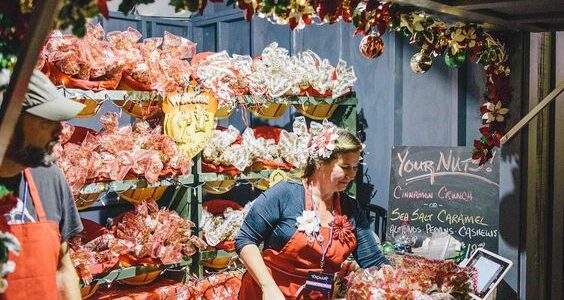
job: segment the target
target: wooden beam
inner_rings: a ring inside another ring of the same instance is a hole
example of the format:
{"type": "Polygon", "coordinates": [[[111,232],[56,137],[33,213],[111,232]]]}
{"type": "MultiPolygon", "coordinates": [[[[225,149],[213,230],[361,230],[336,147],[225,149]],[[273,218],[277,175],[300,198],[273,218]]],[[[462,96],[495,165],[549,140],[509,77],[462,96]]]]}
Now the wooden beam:
{"type": "Polygon", "coordinates": [[[524,23],[537,23],[560,22],[564,22],[564,11],[559,12],[548,12],[544,13],[524,14],[510,16],[511,21],[515,22],[524,23]]]}
{"type": "Polygon", "coordinates": [[[552,91],[524,117],[513,127],[500,139],[501,144],[504,144],[510,139],[526,125],[540,112],[557,97],[564,91],[564,81],[560,82],[556,88],[552,91]]]}
{"type": "Polygon", "coordinates": [[[30,77],[37,62],[39,53],[44,43],[46,37],[60,8],[60,0],[43,0],[34,2],[35,7],[31,17],[30,26],[29,30],[25,35],[9,85],[0,107],[0,165],[3,159],[17,121],[21,112],[23,100],[26,93],[30,77]]]}
{"type": "Polygon", "coordinates": [[[466,0],[457,0],[453,1],[449,1],[448,5],[462,9],[469,10],[491,9],[494,10],[496,9],[511,8],[527,6],[545,6],[554,5],[558,3],[553,0],[538,0],[534,1],[528,0],[516,0],[512,1],[504,0],[499,0],[495,1],[489,0],[474,0],[470,1],[466,0]]]}
{"type": "Polygon", "coordinates": [[[392,0],[391,2],[406,6],[411,6],[418,7],[425,10],[428,10],[443,14],[449,15],[474,22],[489,24],[502,29],[509,30],[517,30],[533,32],[543,31],[547,31],[546,28],[528,24],[522,24],[501,18],[481,13],[465,10],[452,6],[444,4],[431,0],[392,0]]]}

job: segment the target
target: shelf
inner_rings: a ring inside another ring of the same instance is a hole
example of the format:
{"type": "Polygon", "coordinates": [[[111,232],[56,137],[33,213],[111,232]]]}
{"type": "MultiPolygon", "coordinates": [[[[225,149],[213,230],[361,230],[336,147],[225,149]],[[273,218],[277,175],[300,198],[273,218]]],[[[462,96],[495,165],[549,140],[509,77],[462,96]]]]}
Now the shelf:
{"type": "MultiPolygon", "coordinates": [[[[81,195],[108,192],[121,192],[133,189],[149,188],[163,186],[180,185],[187,186],[195,184],[195,175],[191,174],[189,175],[182,176],[175,178],[168,178],[162,179],[152,184],[148,183],[145,179],[134,179],[119,181],[98,182],[85,185],[80,192],[81,195]]],[[[199,182],[208,182],[228,180],[234,180],[239,181],[259,179],[268,179],[274,170],[262,170],[264,171],[242,173],[235,176],[226,174],[214,173],[201,173],[197,175],[199,182]]]]}
{"type": "Polygon", "coordinates": [[[68,88],[60,87],[59,92],[64,96],[71,99],[87,99],[100,101],[111,100],[120,100],[140,102],[141,101],[161,101],[167,97],[168,92],[146,91],[135,91],[113,90],[107,90],[97,91],[77,89],[72,89],[68,88]]]}
{"type": "MultiPolygon", "coordinates": [[[[195,176],[191,174],[174,178],[170,178],[162,179],[152,184],[148,183],[145,179],[135,179],[119,181],[112,181],[87,184],[81,189],[80,194],[89,194],[105,192],[121,192],[133,189],[149,188],[162,186],[181,185],[191,185],[195,183],[195,176]]],[[[272,172],[272,170],[264,170],[259,172],[250,172],[244,173],[234,176],[226,174],[210,173],[202,173],[198,175],[199,182],[207,182],[227,180],[247,180],[268,178],[272,172]]]]}
{"type": "Polygon", "coordinates": [[[237,256],[237,254],[235,251],[229,252],[222,250],[209,250],[205,251],[201,251],[201,260],[205,260],[219,258],[231,258],[237,256]]]}
{"type": "MultiPolygon", "coordinates": [[[[106,90],[98,91],[75,89],[60,87],[59,92],[65,97],[73,99],[87,99],[99,101],[112,100],[119,100],[140,102],[147,101],[161,101],[165,99],[169,93],[165,92],[149,91],[135,91],[113,90],[106,90]]],[[[324,104],[357,105],[358,101],[354,92],[335,99],[329,97],[291,96],[285,96],[274,98],[262,96],[245,95],[236,97],[239,104],[249,104],[253,103],[262,104],[274,103],[311,105],[324,104]]]]}
{"type": "MultiPolygon", "coordinates": [[[[198,225],[201,218],[204,193],[202,185],[208,182],[230,180],[240,181],[264,179],[269,179],[274,170],[266,170],[255,172],[245,172],[235,176],[224,174],[201,172],[201,153],[195,160],[196,164],[189,175],[160,179],[151,185],[144,179],[134,179],[118,181],[100,182],[88,184],[81,189],[80,194],[94,194],[108,192],[121,192],[135,189],[150,188],[164,186],[183,186],[172,193],[168,207],[177,212],[182,218],[189,219],[198,225]]],[[[269,97],[248,95],[236,97],[235,102],[239,105],[250,107],[254,105],[278,104],[297,105],[342,105],[337,116],[341,122],[336,125],[356,129],[357,117],[355,106],[359,103],[353,91],[347,95],[334,99],[330,97],[289,96],[273,98],[269,97]]],[[[139,266],[117,269],[94,279],[92,284],[102,284],[133,277],[151,272],[173,268],[181,268],[182,272],[191,272],[199,276],[203,276],[203,266],[200,260],[209,260],[219,258],[229,259],[237,256],[236,252],[227,252],[223,250],[211,250],[209,251],[200,251],[187,260],[174,265],[146,266],[139,266]]],[[[59,92],[66,97],[77,100],[91,100],[100,103],[106,101],[128,101],[137,103],[147,101],[162,101],[174,93],[137,91],[109,90],[99,91],[59,88],[59,92]]],[[[199,229],[195,228],[195,234],[199,234],[199,229]]],[[[291,171],[287,171],[291,179],[291,171]]],[[[125,106],[126,103],[119,103],[125,106]]]]}
{"type": "Polygon", "coordinates": [[[184,267],[191,264],[192,260],[188,259],[189,260],[184,260],[176,264],[167,265],[149,266],[135,266],[117,269],[111,271],[107,274],[100,277],[95,278],[90,285],[99,284],[110,283],[117,280],[125,279],[134,277],[143,274],[159,270],[162,270],[172,268],[184,267]]]}
{"type": "Polygon", "coordinates": [[[226,174],[212,173],[202,173],[197,176],[200,182],[222,181],[225,180],[243,180],[268,178],[273,171],[274,170],[264,170],[259,172],[250,172],[244,173],[234,176],[226,174]]]}
{"type": "MultiPolygon", "coordinates": [[[[201,251],[201,260],[211,259],[220,258],[231,258],[237,256],[237,255],[236,251],[229,252],[222,250],[207,250],[205,251],[201,251]]],[[[261,243],[258,247],[260,251],[262,251],[264,246],[265,245],[261,243]]]]}
{"type": "Polygon", "coordinates": [[[187,185],[194,184],[194,175],[190,174],[184,176],[161,179],[153,184],[149,183],[144,179],[135,179],[119,181],[114,181],[93,183],[85,185],[81,190],[79,194],[88,194],[106,192],[121,192],[126,191],[132,189],[149,188],[162,186],[181,185],[187,185]]]}
{"type": "Polygon", "coordinates": [[[327,104],[350,105],[357,105],[358,103],[355,93],[351,93],[344,96],[334,99],[330,97],[321,97],[299,96],[284,96],[275,98],[273,102],[273,98],[261,96],[246,95],[237,97],[238,103],[241,104],[257,103],[258,104],[267,104],[275,102],[275,103],[286,104],[310,105],[327,104]]]}

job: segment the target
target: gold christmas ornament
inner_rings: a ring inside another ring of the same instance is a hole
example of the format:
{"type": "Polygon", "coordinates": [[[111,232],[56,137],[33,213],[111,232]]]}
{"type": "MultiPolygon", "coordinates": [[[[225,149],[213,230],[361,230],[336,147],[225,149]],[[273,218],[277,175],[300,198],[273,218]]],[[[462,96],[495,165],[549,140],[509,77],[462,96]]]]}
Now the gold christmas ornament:
{"type": "Polygon", "coordinates": [[[410,66],[413,72],[418,74],[422,74],[429,70],[431,68],[432,64],[432,60],[430,56],[426,54],[419,52],[412,56],[410,63],[410,66]]]}

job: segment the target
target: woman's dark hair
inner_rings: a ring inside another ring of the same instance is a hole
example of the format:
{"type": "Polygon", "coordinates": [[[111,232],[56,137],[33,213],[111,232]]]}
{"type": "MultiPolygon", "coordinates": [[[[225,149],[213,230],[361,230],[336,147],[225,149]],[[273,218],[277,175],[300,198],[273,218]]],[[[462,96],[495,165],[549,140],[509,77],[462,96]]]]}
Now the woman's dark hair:
{"type": "Polygon", "coordinates": [[[340,155],[351,152],[358,152],[362,151],[363,147],[362,143],[356,135],[350,131],[342,128],[338,128],[336,132],[338,136],[335,142],[335,148],[332,152],[329,158],[323,158],[315,159],[310,157],[304,169],[303,178],[308,178],[312,176],[315,170],[316,166],[316,162],[320,161],[326,163],[339,158],[340,155]]]}

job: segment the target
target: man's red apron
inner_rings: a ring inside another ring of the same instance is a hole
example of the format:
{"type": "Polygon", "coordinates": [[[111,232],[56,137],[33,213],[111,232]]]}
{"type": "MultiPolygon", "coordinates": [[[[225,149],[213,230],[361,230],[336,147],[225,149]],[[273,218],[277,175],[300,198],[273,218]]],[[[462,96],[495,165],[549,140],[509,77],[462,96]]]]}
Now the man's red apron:
{"type": "Polygon", "coordinates": [[[32,223],[28,223],[13,225],[8,225],[7,229],[2,229],[12,233],[19,240],[21,247],[19,256],[10,254],[9,259],[16,263],[15,272],[7,275],[8,287],[4,294],[0,294],[0,299],[16,300],[21,299],[29,300],[36,299],[57,299],[57,294],[56,273],[58,265],[60,252],[60,235],[57,223],[47,220],[43,206],[36,186],[29,169],[24,170],[25,179],[29,186],[29,191],[37,213],[38,222],[32,223]]]}
{"type": "MultiPolygon", "coordinates": [[[[316,242],[308,242],[308,236],[303,232],[297,230],[280,252],[270,249],[264,250],[262,254],[265,263],[281,291],[287,299],[323,299],[324,296],[319,292],[315,291],[304,291],[304,287],[307,277],[309,271],[318,272],[336,273],[340,270],[341,265],[356,247],[356,240],[354,237],[349,241],[344,243],[335,238],[327,251],[324,268],[320,269],[320,263],[322,255],[322,248],[320,244],[316,242]]],[[[242,278],[242,283],[239,295],[239,299],[244,300],[258,300],[262,299],[262,290],[247,271],[242,278]]],[[[322,227],[320,231],[323,237],[324,245],[330,240],[330,228],[322,227]]],[[[306,191],[305,202],[305,206],[306,210],[311,210],[312,206],[311,199],[306,191]]],[[[335,203],[335,212],[337,216],[341,214],[340,198],[335,203]]]]}

